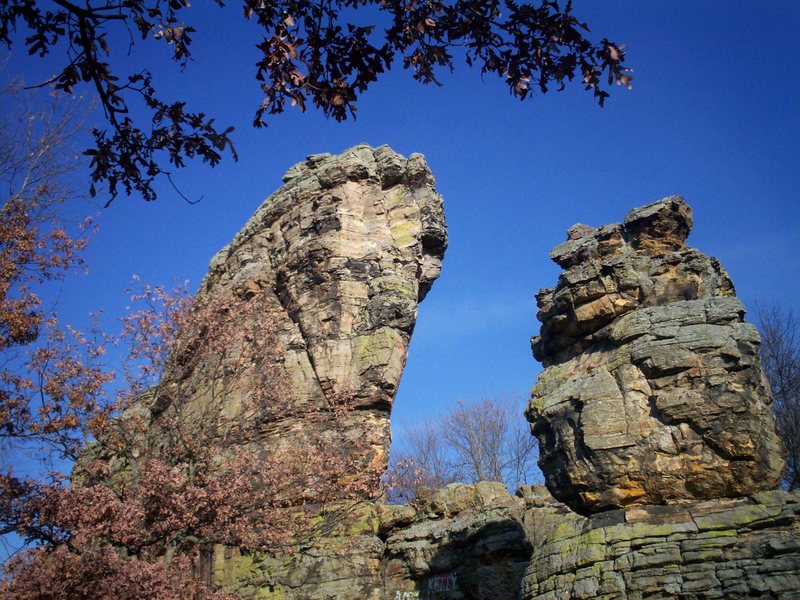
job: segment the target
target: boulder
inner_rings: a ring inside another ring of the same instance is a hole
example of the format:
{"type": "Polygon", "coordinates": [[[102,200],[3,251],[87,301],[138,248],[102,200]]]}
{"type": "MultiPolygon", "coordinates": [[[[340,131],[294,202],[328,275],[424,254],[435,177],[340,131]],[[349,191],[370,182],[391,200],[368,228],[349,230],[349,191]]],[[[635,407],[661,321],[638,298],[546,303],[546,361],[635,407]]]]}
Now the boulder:
{"type": "Polygon", "coordinates": [[[637,504],[662,504],[670,501],[738,497],[777,487],[783,468],[783,451],[773,423],[769,386],[760,367],[758,352],[760,340],[756,327],[744,321],[745,309],[736,297],[731,279],[717,260],[684,244],[692,225],[692,211],[681,197],[673,196],[631,211],[622,223],[593,228],[578,224],[569,230],[567,241],[553,249],[550,257],[564,269],[555,287],[542,290],[537,296],[541,334],[532,340],[533,355],[544,364],[526,414],[540,443],[540,464],[552,495],[577,511],[585,514],[637,504]]]}

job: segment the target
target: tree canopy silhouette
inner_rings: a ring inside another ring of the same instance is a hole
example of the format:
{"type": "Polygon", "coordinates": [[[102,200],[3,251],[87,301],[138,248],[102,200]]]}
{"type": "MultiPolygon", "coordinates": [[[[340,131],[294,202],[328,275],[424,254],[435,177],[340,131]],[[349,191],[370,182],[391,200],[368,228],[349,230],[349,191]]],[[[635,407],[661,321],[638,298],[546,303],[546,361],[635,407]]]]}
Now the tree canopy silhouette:
{"type": "MultiPolygon", "coordinates": [[[[309,104],[339,121],[355,116],[357,98],[398,60],[420,83],[438,83],[437,70],[454,68],[457,58],[505,81],[512,95],[522,100],[577,78],[602,106],[608,94],[602,85],[630,85],[629,69],[623,67],[624,48],[604,38],[595,43],[587,37],[590,28],[573,14],[571,3],[543,0],[536,3],[494,0],[242,0],[244,18],[260,25],[262,38],[255,76],[264,95],[252,121],[257,128],[266,125],[266,116],[283,112],[288,103],[305,111],[309,104]]],[[[169,178],[173,169],[183,167],[187,159],[199,159],[215,167],[225,151],[238,158],[231,137],[233,127],[220,127],[206,112],[189,110],[186,100],[164,101],[148,69],[122,74],[114,63],[121,46],[126,50],[135,38],[167,44],[169,57],[184,68],[190,59],[193,34],[188,0],[85,0],[80,5],[67,0],[10,0],[0,5],[0,39],[9,46],[24,44],[30,56],[60,53],[61,67],[50,83],[68,93],[81,83],[91,84],[105,112],[106,125],[93,129],[94,145],[85,152],[91,159],[91,194],[97,194],[96,184],[106,184],[112,201],[120,191],[140,194],[148,201],[156,198],[153,182],[160,176],[169,178]],[[132,118],[132,105],[141,103],[151,120],[132,118]]],[[[222,9],[223,0],[213,0],[222,9]]]]}

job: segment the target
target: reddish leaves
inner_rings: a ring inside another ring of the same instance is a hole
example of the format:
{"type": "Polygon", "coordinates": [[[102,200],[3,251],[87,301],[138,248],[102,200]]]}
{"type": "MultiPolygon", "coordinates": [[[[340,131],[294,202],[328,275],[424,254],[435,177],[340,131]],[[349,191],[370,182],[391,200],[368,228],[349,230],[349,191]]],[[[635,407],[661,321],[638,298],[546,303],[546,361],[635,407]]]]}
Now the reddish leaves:
{"type": "MultiPolygon", "coordinates": [[[[57,185],[64,168],[59,158],[72,129],[55,116],[40,127],[34,113],[19,132],[9,124],[0,125],[0,166],[4,184],[15,191],[0,210],[0,349],[4,361],[0,373],[0,442],[4,460],[0,475],[0,537],[14,533],[35,549],[8,562],[0,593],[5,598],[224,598],[207,584],[196,580],[202,547],[219,542],[251,549],[278,549],[319,532],[319,521],[308,518],[328,508],[326,503],[362,497],[375,476],[323,437],[324,428],[298,434],[295,447],[271,447],[262,443],[262,431],[268,421],[295,408],[279,363],[283,355],[274,311],[264,294],[251,290],[246,294],[196,302],[182,290],[171,294],[162,287],[145,286],[133,295],[134,310],[123,320],[120,335],[107,334],[96,323],[83,332],[44,314],[32,287],[80,265],[84,239],[66,234],[57,185]],[[201,411],[186,400],[195,396],[209,400],[201,411]],[[69,471],[77,460],[71,475],[47,471],[57,464],[69,471]]],[[[317,407],[320,421],[335,427],[347,406],[342,401],[329,408],[317,407]]]]}
{"type": "Polygon", "coordinates": [[[190,599],[221,600],[233,600],[236,596],[209,590],[199,581],[192,577],[191,561],[184,557],[169,563],[140,560],[136,557],[122,557],[119,553],[108,547],[90,548],[79,554],[64,546],[59,546],[49,550],[41,548],[29,551],[11,561],[7,569],[11,579],[0,582],[0,594],[9,600],[27,600],[34,598],[42,600],[72,600],[80,598],[126,600],[185,600],[190,599]]]}
{"type": "Polygon", "coordinates": [[[102,336],[103,344],[128,347],[122,391],[115,399],[102,395],[110,375],[82,357],[102,355],[91,338],[69,329],[35,352],[41,380],[42,405],[25,423],[25,440],[66,448],[74,457],[87,441],[97,440],[79,455],[70,486],[65,477],[54,476],[51,480],[19,480],[9,473],[0,479],[0,525],[43,547],[7,565],[11,580],[2,590],[10,597],[22,597],[37,588],[44,598],[77,598],[85,589],[94,589],[93,598],[146,597],[170,598],[178,589],[192,590],[182,597],[217,597],[214,589],[191,579],[191,572],[199,572],[201,548],[220,543],[252,550],[281,550],[324,532],[328,520],[311,519],[324,512],[330,520],[376,490],[377,473],[357,459],[364,453],[344,451],[326,437],[349,409],[347,398],[332,399],[329,407],[316,409],[324,426],[297,433],[292,445],[264,444],[264,423],[296,410],[279,363],[283,353],[269,301],[262,293],[193,302],[185,293],[169,294],[163,288],[146,286],[132,297],[142,305],[124,319],[121,339],[102,336]],[[242,399],[242,381],[251,387],[242,399]]]}

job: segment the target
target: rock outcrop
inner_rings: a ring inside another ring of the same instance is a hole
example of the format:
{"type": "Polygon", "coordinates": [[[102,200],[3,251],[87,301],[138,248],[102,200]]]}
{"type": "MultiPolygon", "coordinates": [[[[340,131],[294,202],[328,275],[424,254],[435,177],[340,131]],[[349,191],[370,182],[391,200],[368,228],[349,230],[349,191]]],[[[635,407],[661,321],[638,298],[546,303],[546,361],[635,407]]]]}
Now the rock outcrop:
{"type": "MultiPolygon", "coordinates": [[[[691,226],[691,212],[681,198],[672,197],[631,212],[623,223],[599,228],[576,226],[552,257],[565,269],[556,288],[538,294],[542,332],[532,348],[546,368],[536,386],[528,413],[541,445],[541,463],[553,498],[544,486],[526,486],[512,497],[501,483],[455,484],[428,493],[408,506],[389,506],[369,500],[332,511],[337,520],[287,553],[249,553],[218,545],[206,558],[206,576],[246,598],[293,600],[374,600],[447,599],[514,600],[684,598],[800,598],[800,494],[767,490],[777,484],[782,468],[781,449],[769,411],[769,391],[758,364],[758,333],[745,319],[730,280],[718,262],[684,245],[691,226]]],[[[240,296],[268,291],[285,322],[281,335],[288,345],[284,363],[302,408],[347,392],[364,418],[351,418],[349,433],[368,437],[379,448],[388,435],[388,413],[413,324],[416,305],[437,273],[445,241],[440,202],[421,158],[401,159],[387,150],[358,147],[342,157],[315,157],[288,172],[289,182],[215,261],[202,293],[240,296]]],[[[298,410],[275,420],[282,436],[309,425],[308,413],[298,410]]]]}
{"type": "Polygon", "coordinates": [[[776,434],[770,407],[770,392],[758,360],[759,333],[744,320],[745,309],[735,296],[732,282],[719,262],[684,244],[692,225],[692,212],[681,197],[674,196],[631,211],[623,223],[594,228],[577,224],[568,231],[568,240],[553,250],[550,257],[564,269],[555,288],[543,289],[537,296],[542,334],[532,340],[534,356],[546,366],[534,388],[527,414],[540,444],[540,464],[554,497],[583,514],[639,504],[662,504],[669,501],[740,497],[776,487],[783,469],[782,446],[776,434]]]}
{"type": "MultiPolygon", "coordinates": [[[[528,411],[541,446],[541,463],[552,496],[543,485],[525,486],[512,497],[501,483],[455,484],[427,493],[408,506],[387,506],[369,497],[321,503],[306,489],[297,492],[314,506],[310,535],[293,537],[290,551],[250,552],[222,545],[202,547],[198,574],[245,598],[281,600],[512,600],[684,598],[800,598],[800,494],[765,490],[777,484],[783,463],[769,408],[769,391],[757,361],[759,339],[720,264],[683,244],[691,228],[691,212],[681,198],[672,197],[631,212],[623,223],[599,228],[575,226],[552,256],[565,270],[556,287],[538,294],[542,332],[533,342],[534,355],[545,364],[528,411]]],[[[201,304],[223,307],[214,315],[243,320],[241,331],[228,327],[221,354],[207,326],[181,347],[162,383],[136,407],[150,417],[149,448],[156,448],[174,423],[157,417],[169,413],[184,426],[212,421],[205,431],[215,445],[229,430],[224,423],[256,418],[258,439],[243,442],[303,451],[308,429],[323,435],[332,446],[358,448],[380,470],[386,465],[390,414],[420,302],[439,273],[447,241],[441,198],[422,156],[401,157],[389,149],[358,146],[338,156],[316,155],[286,172],[285,185],[268,199],[231,243],[216,256],[198,295],[201,304]],[[260,368],[285,377],[289,401],[254,415],[244,409],[261,384],[260,368]],[[269,345],[271,365],[249,360],[269,345]],[[352,409],[333,414],[343,397],[352,409]],[[266,313],[270,332],[258,326],[266,313]]],[[[292,496],[285,499],[291,511],[302,511],[292,496]]]]}
{"type": "Polygon", "coordinates": [[[391,506],[367,503],[357,508],[328,536],[318,539],[298,552],[286,555],[248,554],[219,546],[214,551],[213,577],[226,588],[235,590],[244,597],[289,600],[349,600],[472,599],[517,600],[534,543],[545,541],[545,534],[556,527],[570,510],[555,502],[543,486],[528,486],[512,497],[502,483],[482,482],[474,485],[453,484],[419,499],[413,505],[391,506]]]}
{"type": "MultiPolygon", "coordinates": [[[[232,315],[237,302],[255,298],[260,306],[250,308],[252,318],[269,312],[273,338],[265,341],[251,323],[243,323],[227,346],[242,355],[240,348],[263,343],[279,346],[276,372],[284,378],[291,402],[263,414],[247,415],[241,408],[259,385],[258,366],[231,367],[212,356],[222,368],[210,369],[210,360],[169,371],[159,387],[162,396],[153,405],[154,414],[178,403],[180,418],[208,419],[211,413],[231,419],[257,418],[264,433],[260,445],[291,444],[310,428],[322,431],[333,448],[357,440],[381,473],[386,465],[390,435],[389,414],[403,368],[419,305],[439,274],[447,240],[441,196],[435,190],[433,177],[421,154],[404,158],[385,145],[376,149],[361,144],[338,155],[318,154],[291,168],[284,177],[285,185],[267,199],[229,245],[214,257],[198,295],[198,303],[216,302],[232,315]],[[350,410],[332,426],[329,408],[344,399],[350,410]]],[[[154,440],[163,434],[155,424],[150,433],[154,440]]]]}
{"type": "Polygon", "coordinates": [[[779,491],[761,492],[749,498],[695,502],[677,506],[644,506],[613,510],[585,518],[554,500],[543,486],[527,486],[511,497],[502,484],[483,482],[475,485],[453,484],[404,507],[365,503],[329,535],[290,555],[245,554],[219,546],[214,551],[213,578],[246,598],[293,600],[458,600],[639,600],[643,598],[683,598],[696,600],[762,598],[786,600],[797,599],[800,588],[800,495],[779,491]]]}

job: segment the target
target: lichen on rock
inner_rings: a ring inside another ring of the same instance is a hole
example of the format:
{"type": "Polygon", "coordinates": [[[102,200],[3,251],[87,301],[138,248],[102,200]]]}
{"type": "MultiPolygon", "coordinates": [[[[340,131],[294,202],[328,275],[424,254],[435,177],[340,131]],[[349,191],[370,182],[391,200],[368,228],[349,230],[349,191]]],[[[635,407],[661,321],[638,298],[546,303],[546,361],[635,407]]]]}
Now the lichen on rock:
{"type": "Polygon", "coordinates": [[[589,513],[636,504],[661,504],[671,500],[740,497],[777,486],[783,467],[782,449],[770,411],[770,392],[758,359],[759,334],[754,326],[744,321],[745,309],[735,296],[733,283],[718,261],[684,244],[692,225],[692,211],[681,197],[673,196],[629,212],[623,223],[594,228],[578,225],[569,230],[567,240],[552,251],[551,258],[564,269],[555,288],[543,289],[537,296],[541,333],[531,341],[534,355],[545,367],[533,391],[527,415],[540,442],[540,463],[553,496],[580,512],[589,513]]]}

